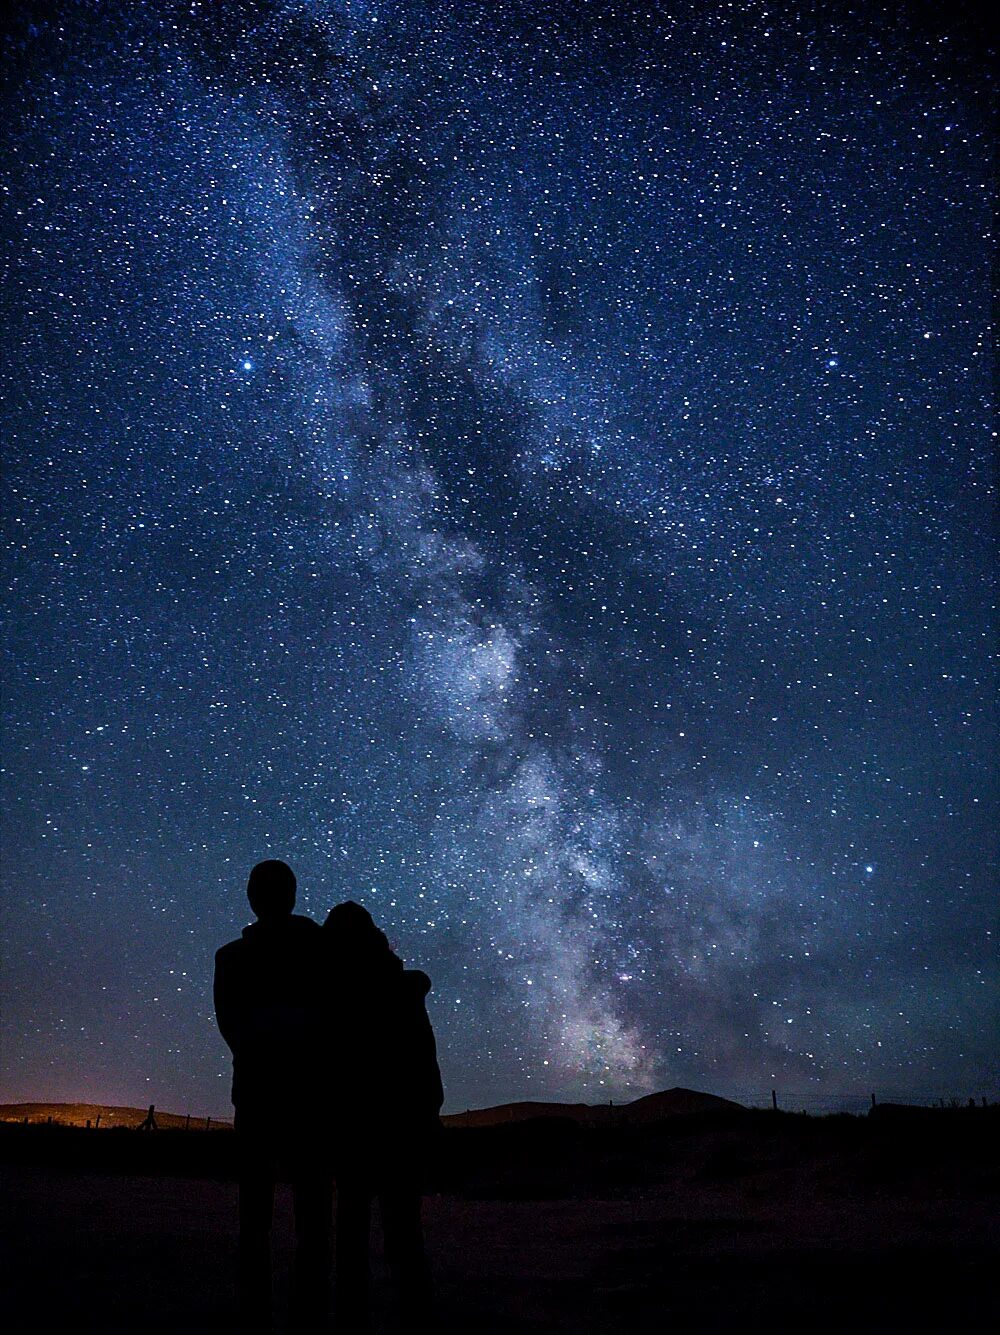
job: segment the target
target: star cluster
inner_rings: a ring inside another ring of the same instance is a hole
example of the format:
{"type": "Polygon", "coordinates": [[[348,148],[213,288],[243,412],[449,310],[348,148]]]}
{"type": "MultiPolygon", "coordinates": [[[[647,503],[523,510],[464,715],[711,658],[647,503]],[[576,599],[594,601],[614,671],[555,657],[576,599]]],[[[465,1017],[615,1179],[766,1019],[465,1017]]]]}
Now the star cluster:
{"type": "Polygon", "coordinates": [[[802,1106],[831,1107],[877,1090],[906,1098],[995,1088],[995,684],[991,611],[988,84],[982,36],[960,7],[843,7],[437,3],[334,3],[26,6],[6,28],[4,533],[7,600],[4,778],[5,1094],[226,1110],[229,1073],[209,1000],[212,951],[245,923],[244,877],[258,858],[284,856],[299,874],[301,910],[318,915],[348,896],[367,905],[406,960],[428,969],[449,1108],[521,1097],[617,1099],[680,1083],[753,1101],[777,1084],[802,1106]]]}

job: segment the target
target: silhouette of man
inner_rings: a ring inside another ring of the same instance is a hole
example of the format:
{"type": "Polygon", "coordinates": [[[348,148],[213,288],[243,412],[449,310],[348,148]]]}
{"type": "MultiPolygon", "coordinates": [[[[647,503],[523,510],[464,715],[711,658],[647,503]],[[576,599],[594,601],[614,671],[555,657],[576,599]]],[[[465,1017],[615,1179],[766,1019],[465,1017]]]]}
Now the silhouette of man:
{"type": "Polygon", "coordinates": [[[233,1053],[233,1099],[239,1158],[239,1301],[242,1329],[259,1333],[271,1330],[271,1229],[276,1179],[284,1167],[292,1184],[296,1233],[291,1322],[298,1331],[320,1328],[327,1303],[331,1182],[314,1129],[321,1091],[317,1081],[318,987],[322,931],[311,919],[293,914],[297,880],[286,863],[271,859],[255,865],[250,874],[246,892],[257,921],[244,929],[241,938],[222,947],[216,954],[214,987],[215,1007],[220,1032],[233,1053]]]}
{"type": "Polygon", "coordinates": [[[332,909],[322,931],[327,946],[326,983],[330,1053],[328,1060],[328,1101],[333,1117],[333,1159],[337,1182],[336,1264],[337,1335],[358,1335],[369,1330],[369,1238],[372,1200],[378,1198],[385,1252],[404,1330],[413,1334],[431,1331],[431,1282],[421,1226],[421,1183],[440,1128],[439,1115],[443,1094],[433,1032],[424,1003],[431,984],[425,972],[405,969],[365,909],[350,900],[332,909]]]}

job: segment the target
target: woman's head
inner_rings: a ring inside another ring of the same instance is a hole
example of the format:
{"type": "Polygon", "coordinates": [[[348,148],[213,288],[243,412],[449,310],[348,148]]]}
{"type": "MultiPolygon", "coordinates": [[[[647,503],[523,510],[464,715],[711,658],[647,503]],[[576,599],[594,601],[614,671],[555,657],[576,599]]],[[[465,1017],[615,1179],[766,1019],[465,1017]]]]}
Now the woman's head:
{"type": "Polygon", "coordinates": [[[386,936],[375,924],[369,912],[355,901],[345,901],[331,909],[323,925],[338,953],[355,960],[392,956],[392,952],[386,936]]]}

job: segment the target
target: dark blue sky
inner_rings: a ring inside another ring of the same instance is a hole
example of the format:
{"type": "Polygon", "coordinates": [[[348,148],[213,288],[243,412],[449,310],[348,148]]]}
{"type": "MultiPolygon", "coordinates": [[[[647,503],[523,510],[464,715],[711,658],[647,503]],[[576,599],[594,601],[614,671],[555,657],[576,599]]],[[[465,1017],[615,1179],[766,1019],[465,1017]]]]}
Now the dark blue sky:
{"type": "Polygon", "coordinates": [[[27,6],[5,27],[4,478],[3,1097],[139,1102],[220,1114],[228,1105],[228,1058],[211,1016],[211,954],[246,922],[245,873],[262,856],[284,856],[300,876],[300,908],[318,916],[347,896],[368,906],[408,962],[428,969],[449,1108],[522,1097],[625,1098],[673,1084],[824,1108],[845,1098],[997,1092],[995,705],[989,307],[989,144],[985,42],[960,7],[836,7],[559,5],[313,4],[27,6]]]}

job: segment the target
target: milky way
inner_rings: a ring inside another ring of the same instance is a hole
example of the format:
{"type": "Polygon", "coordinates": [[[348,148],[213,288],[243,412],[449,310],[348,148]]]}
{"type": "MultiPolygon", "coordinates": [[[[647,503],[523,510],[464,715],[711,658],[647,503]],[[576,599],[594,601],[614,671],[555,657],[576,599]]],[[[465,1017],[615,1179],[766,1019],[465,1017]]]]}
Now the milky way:
{"type": "Polygon", "coordinates": [[[483,5],[477,3],[26,6],[5,31],[5,399],[4,1096],[142,1102],[220,1114],[228,1104],[228,1059],[211,1014],[211,954],[246,923],[245,874],[259,857],[284,856],[299,874],[301,910],[318,916],[347,896],[368,906],[406,960],[428,970],[449,1108],[527,1097],[621,1099],[677,1083],[757,1101],[776,1086],[800,1107],[996,1091],[995,805],[988,292],[989,150],[984,42],[957,6],[788,12],[766,6],[483,5]]]}

